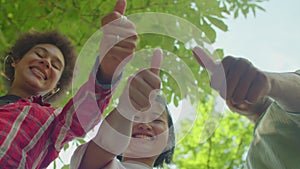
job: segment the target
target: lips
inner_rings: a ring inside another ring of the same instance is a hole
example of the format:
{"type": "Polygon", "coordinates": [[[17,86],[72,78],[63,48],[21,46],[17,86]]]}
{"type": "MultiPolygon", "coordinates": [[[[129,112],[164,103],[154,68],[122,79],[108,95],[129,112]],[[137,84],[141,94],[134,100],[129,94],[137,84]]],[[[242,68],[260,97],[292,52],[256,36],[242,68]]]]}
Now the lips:
{"type": "Polygon", "coordinates": [[[37,67],[30,67],[31,70],[36,74],[42,78],[42,79],[47,80],[47,76],[45,72],[41,69],[37,67]]]}

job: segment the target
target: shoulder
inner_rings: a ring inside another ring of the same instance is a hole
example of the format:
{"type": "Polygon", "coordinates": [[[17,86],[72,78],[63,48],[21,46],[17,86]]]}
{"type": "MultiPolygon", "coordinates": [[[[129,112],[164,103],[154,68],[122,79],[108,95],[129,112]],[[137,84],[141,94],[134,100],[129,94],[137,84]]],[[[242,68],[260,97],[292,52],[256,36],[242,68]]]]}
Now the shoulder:
{"type": "Polygon", "coordinates": [[[12,103],[16,103],[19,99],[20,101],[21,97],[13,95],[3,95],[5,96],[1,96],[0,99],[0,106],[2,106],[12,103]]]}

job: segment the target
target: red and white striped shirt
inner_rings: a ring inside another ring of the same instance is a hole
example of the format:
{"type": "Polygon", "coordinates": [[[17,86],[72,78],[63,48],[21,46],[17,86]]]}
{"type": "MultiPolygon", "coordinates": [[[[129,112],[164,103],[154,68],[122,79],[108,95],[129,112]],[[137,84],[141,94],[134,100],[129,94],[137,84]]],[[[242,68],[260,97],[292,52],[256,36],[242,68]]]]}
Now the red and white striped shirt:
{"type": "Polygon", "coordinates": [[[99,122],[100,122],[102,113],[107,106],[111,97],[111,89],[102,89],[99,84],[95,84],[95,79],[91,74],[89,80],[83,85],[72,99],[62,108],[56,108],[50,107],[50,105],[42,102],[40,98],[34,97],[30,99],[21,99],[14,103],[11,103],[0,107],[0,126],[1,130],[0,135],[0,169],[16,169],[20,168],[24,169],[41,168],[45,168],[54,160],[58,157],[60,151],[66,143],[77,137],[82,137],[99,122]]]}

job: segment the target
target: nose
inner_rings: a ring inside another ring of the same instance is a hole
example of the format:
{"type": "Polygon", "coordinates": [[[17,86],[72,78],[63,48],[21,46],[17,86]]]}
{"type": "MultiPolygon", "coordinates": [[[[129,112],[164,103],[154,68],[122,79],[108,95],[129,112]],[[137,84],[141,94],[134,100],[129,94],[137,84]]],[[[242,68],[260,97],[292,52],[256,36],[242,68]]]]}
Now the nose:
{"type": "Polygon", "coordinates": [[[138,122],[137,127],[139,130],[147,131],[151,131],[152,130],[152,126],[148,123],[139,123],[138,122]]]}
{"type": "Polygon", "coordinates": [[[41,60],[40,63],[48,69],[49,69],[51,64],[50,63],[49,59],[45,58],[41,60]]]}

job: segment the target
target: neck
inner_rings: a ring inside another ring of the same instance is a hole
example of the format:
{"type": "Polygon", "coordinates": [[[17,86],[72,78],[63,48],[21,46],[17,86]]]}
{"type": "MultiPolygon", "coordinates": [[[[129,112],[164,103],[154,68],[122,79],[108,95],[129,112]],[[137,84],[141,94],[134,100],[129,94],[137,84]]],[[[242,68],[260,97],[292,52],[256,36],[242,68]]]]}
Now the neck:
{"type": "Polygon", "coordinates": [[[129,161],[133,161],[139,163],[141,163],[148,166],[149,168],[153,168],[155,160],[156,160],[156,157],[142,158],[136,158],[122,157],[122,161],[124,162],[129,161]]]}
{"type": "Polygon", "coordinates": [[[32,96],[39,95],[36,93],[37,94],[32,94],[34,93],[29,91],[23,90],[20,88],[16,88],[12,86],[9,90],[7,94],[12,95],[14,95],[19,96],[23,98],[27,98],[32,96]]]}

